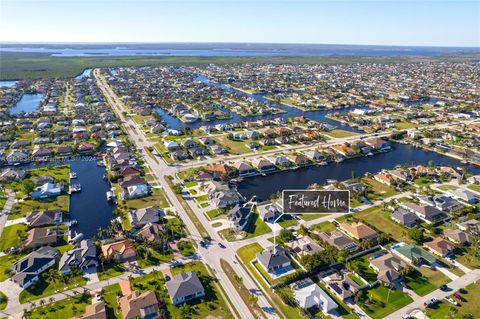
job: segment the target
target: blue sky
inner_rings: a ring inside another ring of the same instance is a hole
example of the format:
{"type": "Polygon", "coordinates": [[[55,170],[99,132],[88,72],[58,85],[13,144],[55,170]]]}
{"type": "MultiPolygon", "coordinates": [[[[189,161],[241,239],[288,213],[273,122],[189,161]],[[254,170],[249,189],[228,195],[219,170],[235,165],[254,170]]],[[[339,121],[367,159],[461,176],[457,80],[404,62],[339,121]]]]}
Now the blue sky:
{"type": "Polygon", "coordinates": [[[197,1],[109,0],[0,0],[0,41],[33,42],[251,42],[403,45],[448,46],[480,46],[480,1],[453,1],[441,0],[433,1],[379,0],[375,1],[349,0],[324,1],[250,0],[197,1]]]}

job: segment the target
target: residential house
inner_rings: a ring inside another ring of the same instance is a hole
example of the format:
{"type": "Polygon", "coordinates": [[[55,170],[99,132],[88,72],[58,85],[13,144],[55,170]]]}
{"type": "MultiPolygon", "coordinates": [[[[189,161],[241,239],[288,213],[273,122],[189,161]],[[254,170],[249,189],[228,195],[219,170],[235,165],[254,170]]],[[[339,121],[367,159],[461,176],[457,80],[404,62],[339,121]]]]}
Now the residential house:
{"type": "Polygon", "coordinates": [[[62,211],[58,210],[47,210],[49,211],[39,212],[33,212],[29,213],[26,217],[26,220],[30,227],[40,227],[42,226],[57,225],[63,222],[63,216],[62,211]]]}
{"type": "Polygon", "coordinates": [[[149,223],[155,223],[159,221],[161,216],[162,218],[164,215],[164,211],[156,206],[149,206],[149,207],[137,209],[137,210],[129,212],[128,216],[133,226],[138,227],[144,226],[149,223]]]}
{"type": "Polygon", "coordinates": [[[31,228],[26,234],[24,242],[26,248],[37,248],[43,246],[55,244],[57,242],[59,235],[58,231],[56,229],[48,228],[31,228]]]}
{"type": "Polygon", "coordinates": [[[124,294],[118,300],[121,315],[123,319],[150,318],[155,318],[158,312],[159,308],[159,304],[158,300],[154,291],[148,291],[141,293],[137,291],[132,291],[128,294],[124,294]]]}
{"type": "Polygon", "coordinates": [[[92,267],[96,267],[99,265],[98,260],[96,254],[97,253],[96,246],[94,241],[90,239],[86,239],[81,241],[77,245],[77,246],[65,252],[60,259],[59,264],[59,271],[64,274],[68,274],[71,273],[72,267],[76,267],[77,269],[84,270],[88,269],[92,267]]]}
{"type": "Polygon", "coordinates": [[[120,262],[127,261],[136,257],[136,251],[133,245],[133,242],[129,239],[122,240],[101,246],[102,253],[105,257],[110,258],[110,257],[120,262]]]}
{"type": "Polygon", "coordinates": [[[370,260],[370,267],[374,269],[377,274],[377,279],[384,283],[388,285],[392,285],[396,281],[402,278],[401,277],[400,271],[407,266],[402,260],[395,256],[390,252],[389,252],[378,257],[370,260]]]}
{"type": "Polygon", "coordinates": [[[166,282],[167,290],[173,304],[178,305],[187,301],[202,297],[205,295],[205,290],[200,280],[195,272],[192,271],[184,273],[181,273],[173,277],[171,280],[166,282]]]}
{"type": "Polygon", "coordinates": [[[280,156],[268,157],[265,158],[270,161],[273,164],[277,166],[286,167],[292,166],[291,165],[291,161],[286,157],[282,155],[278,155],[280,156]]]}
{"type": "Polygon", "coordinates": [[[379,182],[386,185],[391,186],[396,184],[396,180],[392,174],[385,172],[379,172],[373,176],[374,179],[379,182]]]}
{"type": "Polygon", "coordinates": [[[480,235],[480,221],[475,219],[470,219],[464,218],[466,219],[459,219],[457,225],[461,230],[470,232],[475,235],[480,235]]]}
{"type": "Polygon", "coordinates": [[[334,272],[322,278],[322,281],[325,282],[326,287],[338,298],[343,301],[352,297],[360,290],[360,286],[351,279],[345,274],[338,272],[334,272]]]}
{"type": "Polygon", "coordinates": [[[317,253],[318,253],[324,250],[319,244],[314,241],[308,236],[304,236],[299,238],[298,238],[291,241],[285,244],[288,247],[300,257],[302,257],[306,255],[311,255],[317,253]]]}
{"type": "Polygon", "coordinates": [[[46,183],[42,185],[35,188],[31,195],[33,199],[41,199],[53,197],[61,195],[62,191],[62,184],[60,183],[52,184],[54,183],[46,183]]]}
{"type": "Polygon", "coordinates": [[[156,241],[161,239],[162,238],[162,234],[166,232],[166,228],[163,224],[149,223],[145,225],[136,233],[136,236],[145,240],[150,241],[156,241]]]}
{"type": "Polygon", "coordinates": [[[417,215],[410,211],[405,209],[405,208],[400,207],[396,209],[395,209],[393,213],[390,216],[391,219],[404,226],[408,228],[415,227],[418,223],[418,219],[417,215]]]}
{"type": "Polygon", "coordinates": [[[291,262],[285,251],[281,246],[277,245],[276,247],[270,247],[263,251],[256,254],[256,258],[259,264],[269,273],[277,273],[279,270],[291,267],[291,262]]]}
{"type": "Polygon", "coordinates": [[[431,252],[442,257],[444,257],[452,253],[455,248],[455,246],[449,242],[442,238],[438,237],[437,237],[432,240],[432,241],[424,243],[424,246],[431,252]]]}
{"type": "Polygon", "coordinates": [[[107,319],[107,317],[105,303],[102,301],[98,302],[95,302],[91,304],[88,304],[85,308],[85,312],[78,316],[70,318],[72,319],[107,319]]]}
{"type": "Polygon", "coordinates": [[[23,180],[26,176],[27,174],[25,170],[21,169],[16,169],[8,168],[0,173],[0,182],[4,183],[8,183],[14,181],[19,181],[23,180]]]}
{"type": "Polygon", "coordinates": [[[435,224],[447,220],[449,216],[435,207],[428,205],[418,205],[414,203],[400,203],[400,206],[410,211],[418,216],[422,220],[429,224],[435,224]]]}
{"type": "Polygon", "coordinates": [[[277,204],[273,203],[271,204],[257,206],[258,211],[261,219],[266,222],[272,222],[281,215],[281,211],[282,211],[281,207],[277,204]]]}
{"type": "Polygon", "coordinates": [[[233,227],[239,230],[244,230],[247,226],[249,223],[251,215],[251,208],[245,207],[243,207],[238,204],[227,214],[227,220],[231,222],[233,227]]]}
{"type": "Polygon", "coordinates": [[[11,270],[15,273],[11,278],[11,280],[23,288],[26,289],[38,281],[40,274],[48,269],[54,265],[58,257],[58,252],[56,249],[49,247],[42,247],[36,251],[32,252],[15,263],[11,266],[11,270]]]}
{"type": "Polygon", "coordinates": [[[449,190],[447,193],[448,195],[453,197],[454,198],[459,199],[471,204],[475,204],[479,202],[479,197],[471,191],[460,188],[458,188],[454,190],[449,190]]]}
{"type": "Polygon", "coordinates": [[[350,236],[358,240],[362,240],[377,241],[378,239],[378,234],[375,230],[361,222],[354,223],[350,224],[346,222],[340,224],[340,228],[350,236]]]}
{"type": "Polygon", "coordinates": [[[288,159],[292,162],[299,166],[306,166],[310,164],[310,161],[305,155],[301,154],[290,154],[292,155],[288,155],[288,159]]]}
{"type": "Polygon", "coordinates": [[[415,265],[421,262],[425,262],[430,265],[434,264],[437,260],[436,258],[424,250],[413,244],[404,244],[403,244],[391,250],[392,253],[408,263],[415,265]]]}
{"type": "Polygon", "coordinates": [[[306,157],[313,161],[323,161],[324,159],[324,158],[320,152],[317,151],[319,150],[309,150],[311,151],[306,151],[305,154],[306,157]]]}
{"type": "Polygon", "coordinates": [[[332,146],[332,149],[341,155],[346,157],[350,157],[356,155],[356,154],[355,150],[351,147],[345,144],[340,144],[342,145],[338,145],[332,146]]]}
{"type": "Polygon", "coordinates": [[[308,309],[314,307],[316,307],[325,313],[329,313],[337,309],[339,307],[332,298],[316,284],[309,278],[301,280],[289,285],[292,290],[296,301],[298,305],[304,309],[308,309]]]}
{"type": "Polygon", "coordinates": [[[364,143],[369,146],[373,149],[379,151],[386,151],[391,149],[391,148],[390,144],[386,141],[380,138],[374,137],[376,138],[371,138],[364,140],[364,143]]]}
{"type": "Polygon", "coordinates": [[[276,166],[269,161],[269,160],[261,158],[258,158],[254,163],[254,164],[260,172],[267,173],[265,172],[270,172],[276,170],[276,166]]]}
{"type": "Polygon", "coordinates": [[[249,176],[257,174],[257,172],[255,168],[254,168],[248,163],[244,161],[240,161],[242,162],[237,162],[233,165],[238,171],[239,176],[249,176]]]}
{"type": "Polygon", "coordinates": [[[127,188],[123,189],[123,195],[125,199],[131,199],[144,197],[150,195],[150,187],[145,183],[129,186],[127,188]]]}
{"type": "Polygon", "coordinates": [[[332,231],[329,236],[327,233],[320,233],[319,235],[321,240],[325,241],[325,242],[334,247],[340,250],[343,250],[351,252],[357,250],[359,246],[350,238],[341,232],[339,231],[332,231]]]}
{"type": "Polygon", "coordinates": [[[470,242],[470,238],[469,234],[466,233],[461,230],[457,229],[448,229],[444,231],[444,236],[449,240],[457,244],[463,245],[465,244],[469,244],[470,242]]]}

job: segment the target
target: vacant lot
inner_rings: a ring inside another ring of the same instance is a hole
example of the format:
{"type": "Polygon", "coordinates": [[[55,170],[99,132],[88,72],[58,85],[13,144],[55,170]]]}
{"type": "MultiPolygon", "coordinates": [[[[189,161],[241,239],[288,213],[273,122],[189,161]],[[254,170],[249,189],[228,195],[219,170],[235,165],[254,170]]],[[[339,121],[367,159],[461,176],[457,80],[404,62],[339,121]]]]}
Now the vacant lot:
{"type": "Polygon", "coordinates": [[[450,280],[438,270],[434,270],[424,267],[420,267],[410,274],[405,277],[405,281],[406,285],[416,293],[421,296],[423,296],[435,290],[444,284],[447,284],[450,280]]]}
{"type": "Polygon", "coordinates": [[[390,217],[390,211],[384,211],[382,207],[378,206],[375,206],[362,211],[354,215],[358,218],[373,226],[379,230],[389,235],[397,241],[401,242],[401,241],[409,243],[413,241],[407,237],[407,230],[398,224],[393,221],[390,217]]]}
{"type": "MultiPolygon", "coordinates": [[[[459,314],[453,318],[462,318],[461,315],[471,314],[473,318],[478,318],[480,314],[480,304],[478,301],[478,297],[480,294],[480,283],[471,284],[465,288],[467,293],[462,295],[468,302],[460,302],[461,306],[456,308],[459,314]]],[[[447,302],[443,301],[436,306],[432,308],[427,308],[427,315],[432,319],[440,319],[449,318],[448,314],[453,306],[447,302]]]]}
{"type": "Polygon", "coordinates": [[[220,135],[222,136],[215,137],[216,142],[221,145],[231,153],[234,154],[240,154],[249,153],[253,151],[245,145],[247,141],[235,141],[228,139],[228,135],[220,135]]]}
{"type": "Polygon", "coordinates": [[[383,318],[389,314],[405,306],[413,301],[409,296],[402,292],[398,290],[390,290],[382,285],[367,291],[368,298],[374,302],[372,305],[367,305],[362,302],[361,306],[371,318],[375,319],[379,319],[383,318]]]}

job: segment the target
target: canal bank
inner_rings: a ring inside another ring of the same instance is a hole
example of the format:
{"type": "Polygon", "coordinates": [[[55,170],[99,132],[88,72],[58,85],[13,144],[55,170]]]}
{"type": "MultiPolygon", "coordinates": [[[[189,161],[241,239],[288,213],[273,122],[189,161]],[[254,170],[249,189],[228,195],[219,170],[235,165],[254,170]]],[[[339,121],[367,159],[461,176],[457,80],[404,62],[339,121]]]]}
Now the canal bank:
{"type": "Polygon", "coordinates": [[[9,113],[15,115],[23,112],[28,113],[34,112],[38,111],[38,109],[44,97],[44,95],[40,93],[25,93],[21,98],[14,106],[9,109],[9,113]]]}
{"type": "MultiPolygon", "coordinates": [[[[304,189],[315,183],[324,184],[330,179],[334,179],[340,181],[351,178],[353,171],[357,176],[361,176],[368,172],[373,173],[377,172],[382,169],[391,169],[398,165],[413,165],[426,164],[430,161],[438,165],[446,165],[456,167],[465,165],[458,160],[436,153],[413,147],[409,145],[395,143],[392,146],[393,151],[385,153],[380,153],[372,157],[362,157],[345,160],[343,163],[332,163],[327,166],[311,166],[294,170],[289,170],[271,174],[246,178],[242,182],[238,184],[237,188],[241,195],[247,198],[251,198],[255,195],[261,200],[265,200],[269,199],[271,195],[284,189],[304,189]]],[[[471,165],[467,165],[467,169],[474,174],[480,174],[480,168],[471,165]]]]}

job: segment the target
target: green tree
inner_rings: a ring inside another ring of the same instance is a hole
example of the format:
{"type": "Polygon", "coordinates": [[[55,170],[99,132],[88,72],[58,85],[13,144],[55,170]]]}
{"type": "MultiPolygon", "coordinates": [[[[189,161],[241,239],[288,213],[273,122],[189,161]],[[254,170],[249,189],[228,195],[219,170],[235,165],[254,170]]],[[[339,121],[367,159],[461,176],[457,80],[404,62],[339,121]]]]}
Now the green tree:
{"type": "Polygon", "coordinates": [[[29,193],[33,192],[33,191],[35,187],[34,183],[29,179],[25,179],[21,184],[22,190],[25,194],[29,194],[29,193]]]}
{"type": "Polygon", "coordinates": [[[413,240],[417,243],[423,243],[424,239],[424,233],[423,229],[419,228],[412,228],[408,230],[407,234],[409,238],[413,240]]]}

